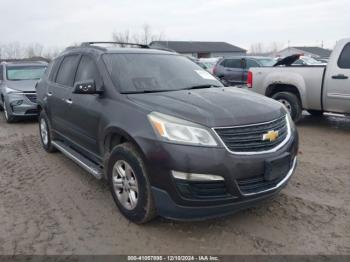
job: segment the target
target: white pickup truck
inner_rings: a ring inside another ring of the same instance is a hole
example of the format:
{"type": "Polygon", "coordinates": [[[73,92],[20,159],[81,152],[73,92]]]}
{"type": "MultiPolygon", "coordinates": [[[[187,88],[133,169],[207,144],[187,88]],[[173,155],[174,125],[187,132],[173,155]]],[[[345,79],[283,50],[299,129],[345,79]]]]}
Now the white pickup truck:
{"type": "Polygon", "coordinates": [[[267,67],[251,68],[248,74],[247,86],[249,90],[256,92],[275,99],[284,104],[290,112],[293,119],[296,123],[300,119],[303,108],[313,115],[321,115],[325,112],[330,112],[346,114],[350,114],[350,38],[338,41],[332,53],[327,66],[322,65],[316,66],[291,66],[299,57],[299,55],[290,56],[277,63],[274,67],[267,67]]]}

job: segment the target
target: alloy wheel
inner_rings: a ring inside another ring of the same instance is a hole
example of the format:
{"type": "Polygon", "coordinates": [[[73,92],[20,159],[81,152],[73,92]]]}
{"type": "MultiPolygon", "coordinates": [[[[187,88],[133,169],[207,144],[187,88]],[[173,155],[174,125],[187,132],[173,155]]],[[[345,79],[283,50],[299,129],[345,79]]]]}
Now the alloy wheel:
{"type": "Polygon", "coordinates": [[[40,135],[41,133],[42,143],[43,141],[44,145],[47,145],[48,143],[48,131],[46,122],[44,118],[41,118],[40,123],[40,135]]]}
{"type": "Polygon", "coordinates": [[[128,210],[133,210],[137,206],[139,194],[138,184],[136,176],[132,168],[126,161],[122,160],[118,160],[115,164],[113,168],[113,187],[116,195],[121,205],[128,210]]]}

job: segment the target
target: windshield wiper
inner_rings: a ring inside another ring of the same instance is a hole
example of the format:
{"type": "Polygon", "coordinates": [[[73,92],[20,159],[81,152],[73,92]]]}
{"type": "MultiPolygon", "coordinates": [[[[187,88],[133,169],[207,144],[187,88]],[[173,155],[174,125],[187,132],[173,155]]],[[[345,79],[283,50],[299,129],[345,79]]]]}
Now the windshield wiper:
{"type": "Polygon", "coordinates": [[[212,87],[216,88],[223,87],[218,85],[202,84],[204,85],[196,85],[185,88],[184,90],[188,90],[199,89],[210,88],[214,88],[212,87]]]}

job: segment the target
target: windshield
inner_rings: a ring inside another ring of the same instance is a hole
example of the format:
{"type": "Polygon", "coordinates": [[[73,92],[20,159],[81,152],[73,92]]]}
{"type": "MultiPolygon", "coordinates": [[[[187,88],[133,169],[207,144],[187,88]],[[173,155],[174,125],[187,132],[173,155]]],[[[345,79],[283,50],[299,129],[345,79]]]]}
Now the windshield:
{"type": "Polygon", "coordinates": [[[271,66],[272,66],[277,63],[276,62],[274,59],[270,58],[264,58],[262,59],[258,59],[258,60],[262,66],[266,67],[271,66]]]}
{"type": "Polygon", "coordinates": [[[37,80],[41,78],[46,69],[46,66],[9,66],[11,67],[7,67],[7,80],[13,81],[28,80],[37,80]]]}
{"type": "Polygon", "coordinates": [[[102,57],[105,63],[108,71],[114,84],[117,86],[121,93],[157,92],[168,91],[172,91],[186,89],[197,86],[223,86],[215,77],[187,58],[179,55],[157,54],[106,54],[102,57]]]}

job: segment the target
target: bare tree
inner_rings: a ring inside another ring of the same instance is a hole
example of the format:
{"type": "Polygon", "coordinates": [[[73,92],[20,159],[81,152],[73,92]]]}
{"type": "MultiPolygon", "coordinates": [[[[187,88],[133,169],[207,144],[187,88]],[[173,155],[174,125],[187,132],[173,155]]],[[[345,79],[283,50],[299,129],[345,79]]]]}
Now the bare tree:
{"type": "Polygon", "coordinates": [[[127,43],[131,41],[136,43],[139,44],[144,44],[146,45],[153,41],[160,40],[164,39],[164,34],[162,33],[153,33],[152,29],[151,28],[148,24],[144,24],[141,30],[141,32],[135,33],[131,33],[130,30],[125,30],[124,32],[120,32],[116,31],[113,33],[112,37],[114,41],[119,42],[127,43]]]}
{"type": "Polygon", "coordinates": [[[275,56],[276,53],[282,49],[283,49],[284,45],[283,43],[274,41],[267,45],[264,45],[266,44],[260,42],[254,43],[251,45],[250,50],[250,54],[255,55],[271,56],[275,56]]]}
{"type": "Polygon", "coordinates": [[[25,56],[29,58],[35,57],[39,57],[42,56],[44,47],[41,44],[37,43],[33,43],[28,45],[25,50],[25,56]]]}

